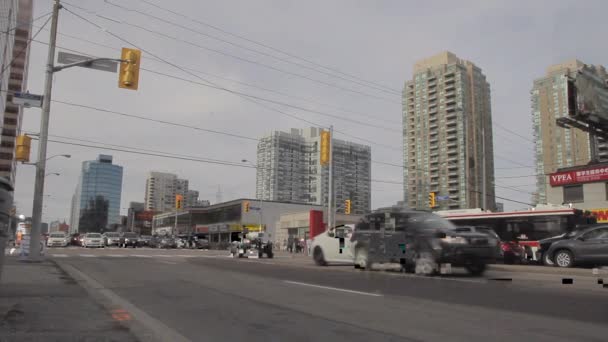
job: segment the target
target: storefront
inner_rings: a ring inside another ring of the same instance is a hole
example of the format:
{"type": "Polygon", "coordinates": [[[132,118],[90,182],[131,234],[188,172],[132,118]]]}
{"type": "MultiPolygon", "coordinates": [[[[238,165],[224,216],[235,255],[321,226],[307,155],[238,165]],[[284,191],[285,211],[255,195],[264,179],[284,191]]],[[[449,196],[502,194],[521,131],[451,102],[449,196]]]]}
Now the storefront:
{"type": "Polygon", "coordinates": [[[239,199],[202,208],[190,208],[178,211],[154,215],[152,232],[156,235],[175,235],[196,233],[208,238],[211,244],[218,248],[226,247],[232,241],[238,240],[244,232],[265,231],[274,242],[278,241],[276,234],[276,226],[280,216],[285,213],[302,212],[307,212],[312,209],[319,209],[321,206],[271,201],[262,201],[251,199],[239,199]]]}
{"type": "Polygon", "coordinates": [[[547,203],[570,205],[575,208],[590,211],[596,216],[598,223],[604,223],[608,222],[608,163],[600,163],[602,164],[584,165],[560,169],[547,177],[547,181],[550,185],[547,190],[547,203]]]}

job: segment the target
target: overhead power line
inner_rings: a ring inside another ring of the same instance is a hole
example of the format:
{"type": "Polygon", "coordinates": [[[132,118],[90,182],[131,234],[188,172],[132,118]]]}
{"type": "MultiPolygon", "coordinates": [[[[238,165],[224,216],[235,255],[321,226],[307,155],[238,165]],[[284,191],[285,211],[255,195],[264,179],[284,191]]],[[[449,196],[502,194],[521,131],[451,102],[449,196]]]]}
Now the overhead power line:
{"type": "MultiPolygon", "coordinates": [[[[88,13],[104,20],[119,24],[136,28],[171,40],[192,46],[241,61],[259,66],[282,73],[311,81],[348,92],[396,104],[400,102],[383,97],[371,94],[354,89],[317,79],[301,74],[280,68],[267,64],[246,58],[228,53],[224,51],[212,48],[187,40],[172,36],[162,32],[150,29],[140,25],[128,22],[122,21],[118,19],[105,17],[89,10],[82,10],[88,13]]],[[[64,7],[69,13],[73,14],[107,32],[107,34],[111,32],[102,28],[97,24],[64,7]]],[[[119,35],[111,34],[126,43],[127,41],[122,39],[119,35]]],[[[78,7],[64,1],[64,3],[77,8],[78,7]]],[[[138,48],[143,51],[145,49],[138,48]]],[[[152,52],[145,51],[150,54],[152,52]]],[[[161,58],[165,62],[167,61],[161,58]]]]}
{"type": "MultiPolygon", "coordinates": [[[[195,73],[202,74],[230,82],[242,85],[263,91],[280,95],[286,97],[334,109],[348,114],[368,118],[373,116],[367,113],[359,112],[349,109],[319,101],[312,98],[298,96],[274,89],[242,81],[229,78],[190,67],[184,67],[184,69],[191,71],[195,73]]],[[[83,42],[110,50],[116,51],[120,51],[121,48],[103,44],[84,38],[60,32],[58,32],[59,35],[83,42]]],[[[160,60],[156,58],[146,56],[142,56],[142,59],[165,64],[160,60]]],[[[384,122],[396,125],[401,125],[401,121],[396,121],[383,119],[384,122]]],[[[42,44],[46,44],[45,42],[33,40],[42,44]]],[[[84,52],[80,52],[78,53],[85,54],[84,52]]],[[[62,48],[68,50],[67,48],[61,47],[62,48]]],[[[93,55],[87,54],[93,57],[93,55]]]]}
{"type": "Polygon", "coordinates": [[[138,0],[140,1],[164,11],[189,20],[222,33],[254,44],[285,55],[292,58],[303,61],[324,69],[361,81],[375,85],[400,94],[400,90],[396,89],[371,81],[353,75],[339,70],[333,67],[326,66],[308,59],[302,57],[296,54],[288,52],[284,50],[273,47],[268,44],[245,37],[245,36],[233,33],[225,29],[219,27],[202,21],[202,20],[193,18],[186,15],[158,5],[152,2],[144,0],[138,0]]]}
{"type": "Polygon", "coordinates": [[[141,15],[188,31],[199,35],[219,41],[223,43],[231,45],[247,51],[262,55],[268,57],[309,70],[331,77],[337,78],[344,81],[349,82],[393,95],[401,96],[401,92],[397,90],[387,89],[373,85],[368,82],[364,83],[356,80],[351,79],[313,67],[285,58],[278,56],[243,45],[205,32],[200,31],[173,21],[163,18],[135,9],[114,3],[108,0],[105,0],[105,3],[125,11],[136,13],[141,15]]]}
{"type": "MultiPolygon", "coordinates": [[[[5,65],[0,72],[0,78],[8,68],[12,66],[15,61],[22,56],[25,51],[29,48],[31,41],[37,37],[37,36],[47,24],[48,24],[52,17],[50,16],[49,16],[40,29],[32,36],[27,39],[26,43],[20,50],[17,54],[13,54],[13,57],[10,61],[10,62],[5,65]]],[[[7,33],[17,29],[20,25],[19,25],[7,32],[7,33]]],[[[38,18],[34,20],[36,20],[50,14],[47,14],[38,18]]]]}

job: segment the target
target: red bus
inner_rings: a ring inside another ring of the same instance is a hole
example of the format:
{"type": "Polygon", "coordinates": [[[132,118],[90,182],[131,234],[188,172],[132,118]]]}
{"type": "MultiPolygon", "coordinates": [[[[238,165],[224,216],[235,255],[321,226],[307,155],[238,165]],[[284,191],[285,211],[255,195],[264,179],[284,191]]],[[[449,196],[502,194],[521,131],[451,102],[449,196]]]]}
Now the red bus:
{"type": "Polygon", "coordinates": [[[505,212],[485,212],[480,209],[473,209],[440,211],[435,212],[458,226],[479,226],[492,228],[503,241],[510,241],[517,242],[520,246],[529,246],[527,259],[537,260],[536,251],[540,245],[537,241],[569,232],[578,226],[596,223],[596,219],[590,212],[563,206],[538,206],[529,210],[505,212]]]}

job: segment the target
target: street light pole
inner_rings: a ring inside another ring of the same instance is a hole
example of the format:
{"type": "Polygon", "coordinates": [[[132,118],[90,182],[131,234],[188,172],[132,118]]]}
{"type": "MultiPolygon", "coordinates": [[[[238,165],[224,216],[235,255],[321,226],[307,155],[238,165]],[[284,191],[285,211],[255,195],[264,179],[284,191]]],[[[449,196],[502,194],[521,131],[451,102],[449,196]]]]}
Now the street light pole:
{"type": "Polygon", "coordinates": [[[334,222],[334,200],[333,177],[333,125],[330,126],[329,150],[329,154],[328,187],[328,218],[327,216],[328,227],[327,228],[328,230],[334,227],[335,223],[334,222]]]}
{"type": "Polygon", "coordinates": [[[40,257],[41,223],[43,204],[44,185],[47,149],[49,124],[51,96],[53,80],[55,51],[58,21],[59,11],[61,7],[60,0],[55,0],[52,17],[46,72],[45,85],[42,108],[38,152],[38,161],[36,164],[36,175],[34,189],[33,209],[32,218],[32,225],[30,237],[29,261],[39,261],[40,257]]]}

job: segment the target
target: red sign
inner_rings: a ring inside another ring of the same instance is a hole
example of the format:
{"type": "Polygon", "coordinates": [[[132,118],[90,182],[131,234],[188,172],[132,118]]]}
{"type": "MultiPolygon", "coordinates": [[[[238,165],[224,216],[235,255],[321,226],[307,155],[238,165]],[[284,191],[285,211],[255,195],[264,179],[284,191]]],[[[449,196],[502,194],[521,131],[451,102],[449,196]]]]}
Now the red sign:
{"type": "Polygon", "coordinates": [[[590,168],[583,170],[563,172],[554,173],[550,175],[550,186],[558,186],[572,184],[604,181],[608,180],[608,166],[598,167],[590,168]]]}
{"type": "Polygon", "coordinates": [[[208,233],[209,231],[209,227],[207,226],[202,226],[198,225],[196,226],[195,227],[195,231],[198,233],[208,233]]]}
{"type": "Polygon", "coordinates": [[[141,221],[152,221],[153,217],[155,213],[154,211],[140,211],[142,212],[137,212],[135,215],[136,220],[141,221]]]}

